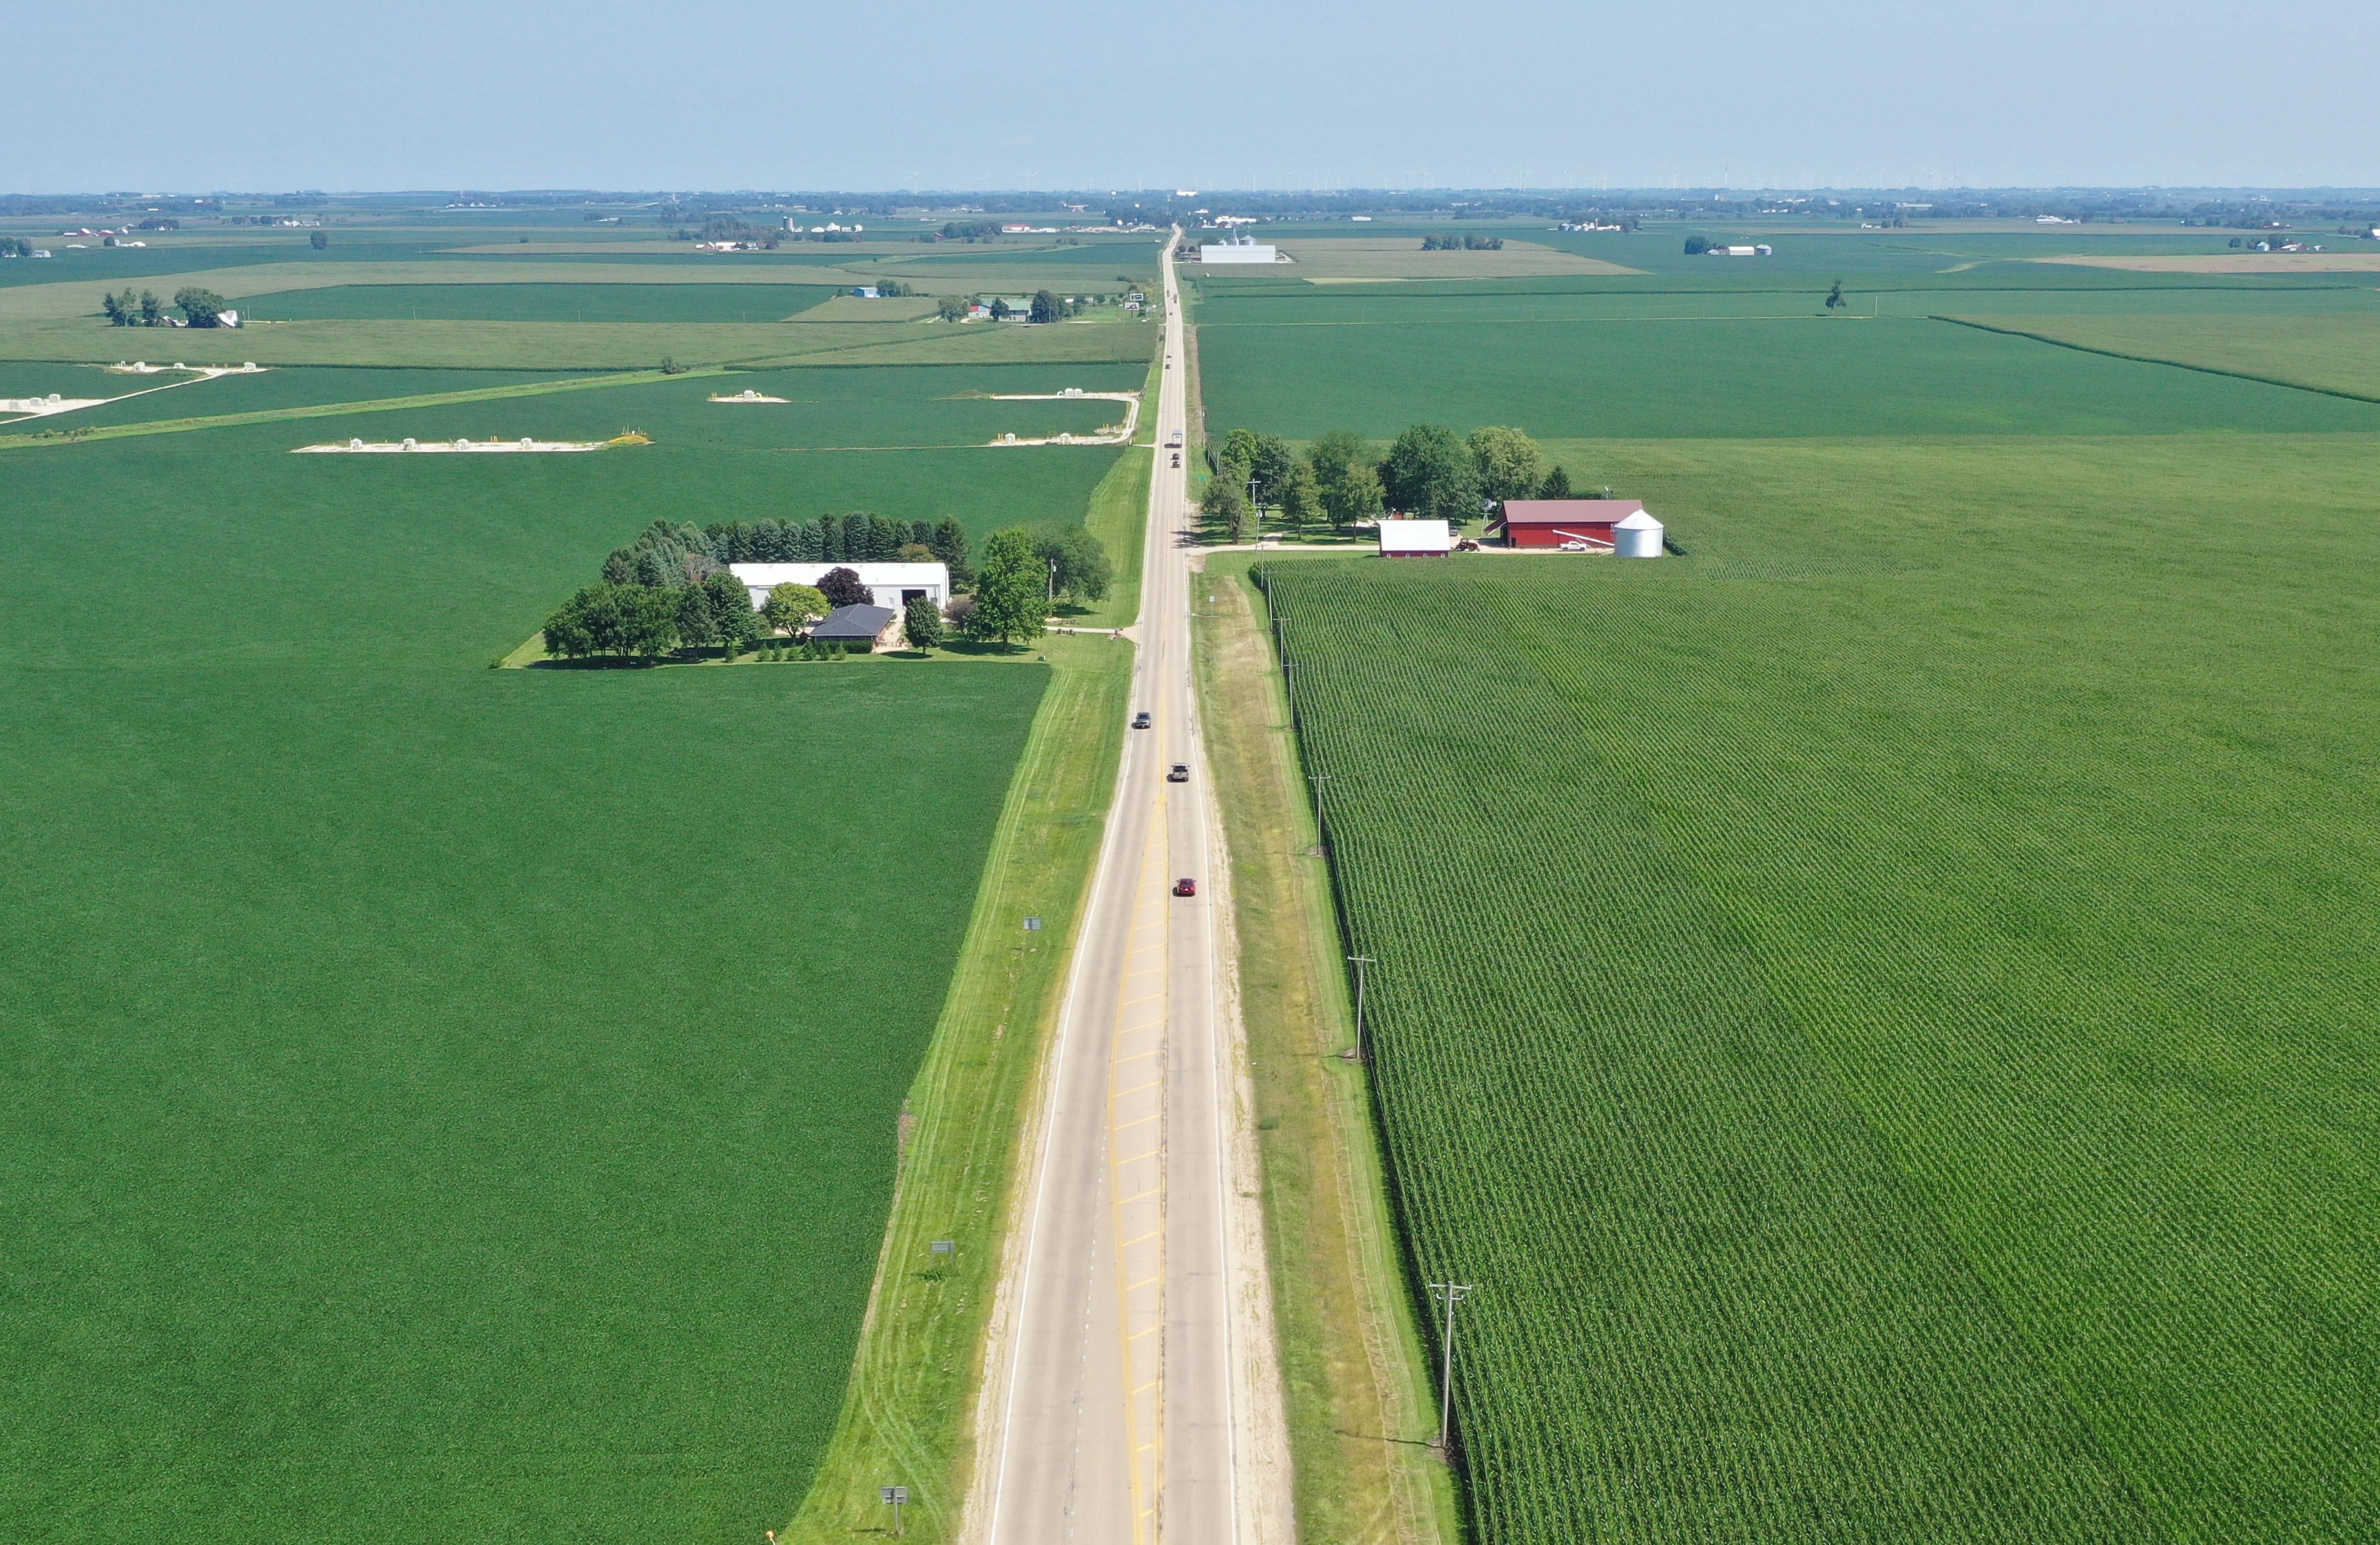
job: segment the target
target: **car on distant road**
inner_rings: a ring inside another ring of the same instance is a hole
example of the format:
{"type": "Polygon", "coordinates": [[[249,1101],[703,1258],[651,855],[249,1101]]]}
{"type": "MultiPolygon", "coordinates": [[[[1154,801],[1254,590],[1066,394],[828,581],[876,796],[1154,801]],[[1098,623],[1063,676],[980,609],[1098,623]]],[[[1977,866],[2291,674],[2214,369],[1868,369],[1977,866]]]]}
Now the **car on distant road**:
{"type": "Polygon", "coordinates": [[[1168,782],[1185,783],[1189,780],[1190,772],[1188,764],[1175,763],[1171,766],[1168,775],[1168,782]]]}
{"type": "Polygon", "coordinates": [[[1173,894],[1182,897],[1189,897],[1196,895],[1196,882],[1194,878],[1184,877],[1178,880],[1173,889],[1173,894]]]}
{"type": "Polygon", "coordinates": [[[1153,720],[1150,712],[1144,711],[1135,714],[1131,726],[1135,729],[1146,729],[1151,727],[1153,720]]]}

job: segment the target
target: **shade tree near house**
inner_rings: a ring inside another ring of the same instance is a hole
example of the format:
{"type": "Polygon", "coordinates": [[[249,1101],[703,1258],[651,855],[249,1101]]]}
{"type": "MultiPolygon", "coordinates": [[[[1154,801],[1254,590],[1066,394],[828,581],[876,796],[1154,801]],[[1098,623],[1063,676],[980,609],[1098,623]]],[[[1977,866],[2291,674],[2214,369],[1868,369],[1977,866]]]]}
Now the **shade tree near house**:
{"type": "Polygon", "coordinates": [[[1449,429],[1426,422],[1409,427],[1398,436],[1378,469],[1389,506],[1415,517],[1460,521],[1475,517],[1479,512],[1477,470],[1468,447],[1449,429]]]}
{"type": "Polygon", "coordinates": [[[820,579],[817,589],[832,607],[873,604],[873,591],[852,567],[837,566],[827,571],[820,579]]]}
{"type": "Polygon", "coordinates": [[[1544,480],[1544,457],[1533,439],[1517,428],[1489,425],[1475,429],[1466,440],[1481,496],[1497,502],[1535,497],[1544,480]]]}
{"type": "Polygon", "coordinates": [[[762,620],[773,630],[789,634],[800,632],[812,621],[823,617],[832,607],[824,593],[816,587],[783,582],[771,588],[759,614],[762,620]]]}
{"type": "Polygon", "coordinates": [[[1004,646],[1039,637],[1045,629],[1046,570],[1030,534],[1014,528],[994,533],[986,541],[967,626],[970,636],[979,640],[999,642],[1004,646]]]}
{"type": "Polygon", "coordinates": [[[229,304],[220,294],[197,286],[186,286],[176,291],[174,299],[174,306],[183,311],[188,326],[194,328],[212,328],[222,324],[222,313],[229,309],[229,304]]]}

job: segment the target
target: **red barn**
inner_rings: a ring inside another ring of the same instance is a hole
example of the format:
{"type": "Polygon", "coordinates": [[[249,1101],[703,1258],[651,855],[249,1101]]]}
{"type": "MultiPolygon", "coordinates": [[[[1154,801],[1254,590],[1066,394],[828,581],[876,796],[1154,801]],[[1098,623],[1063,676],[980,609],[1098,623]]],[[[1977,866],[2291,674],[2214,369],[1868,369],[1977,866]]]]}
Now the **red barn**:
{"type": "Polygon", "coordinates": [[[1609,552],[1614,548],[1613,524],[1645,508],[1639,500],[1515,500],[1504,502],[1501,517],[1508,543],[1517,548],[1559,549],[1576,542],[1588,551],[1609,552]]]}

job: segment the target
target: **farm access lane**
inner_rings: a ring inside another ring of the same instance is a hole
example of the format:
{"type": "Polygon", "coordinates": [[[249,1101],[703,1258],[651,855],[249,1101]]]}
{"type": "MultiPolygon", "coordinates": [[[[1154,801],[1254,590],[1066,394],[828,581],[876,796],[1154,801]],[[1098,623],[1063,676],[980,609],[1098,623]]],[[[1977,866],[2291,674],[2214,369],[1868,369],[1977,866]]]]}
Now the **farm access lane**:
{"type": "Polygon", "coordinates": [[[1170,248],[1162,265],[1167,310],[1133,703],[1155,716],[1153,730],[1128,731],[1121,780],[1060,1026],[1018,1259],[1003,1295],[1014,1318],[994,1381],[986,1474],[967,1537],[998,1545],[1257,1544],[1276,1509],[1257,1498],[1247,1470],[1271,1393],[1250,1369],[1270,1367],[1269,1298],[1248,1289],[1261,1231],[1247,1227],[1231,1177],[1241,1133],[1229,1021],[1220,1012],[1211,913],[1209,807],[1203,784],[1168,785],[1167,767],[1184,762],[1205,777],[1189,658],[1187,483],[1165,443],[1185,428],[1184,339],[1170,248]],[[1171,894],[1181,876],[1201,881],[1195,899],[1171,894]]]}

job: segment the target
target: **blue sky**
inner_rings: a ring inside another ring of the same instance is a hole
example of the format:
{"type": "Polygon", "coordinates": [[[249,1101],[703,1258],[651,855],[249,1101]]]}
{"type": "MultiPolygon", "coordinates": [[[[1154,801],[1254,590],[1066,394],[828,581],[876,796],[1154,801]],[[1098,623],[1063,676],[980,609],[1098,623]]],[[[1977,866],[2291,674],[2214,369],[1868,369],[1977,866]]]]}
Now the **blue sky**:
{"type": "Polygon", "coordinates": [[[1193,0],[1186,5],[919,1],[880,6],[736,0],[353,4],[346,0],[90,0],[73,6],[14,0],[6,22],[11,140],[0,191],[582,188],[625,189],[1875,186],[2380,184],[2373,84],[2380,76],[2380,8],[2363,0],[2065,0],[1637,3],[1193,0]]]}

